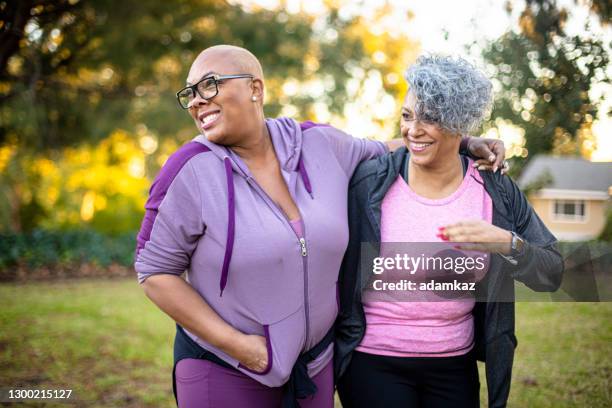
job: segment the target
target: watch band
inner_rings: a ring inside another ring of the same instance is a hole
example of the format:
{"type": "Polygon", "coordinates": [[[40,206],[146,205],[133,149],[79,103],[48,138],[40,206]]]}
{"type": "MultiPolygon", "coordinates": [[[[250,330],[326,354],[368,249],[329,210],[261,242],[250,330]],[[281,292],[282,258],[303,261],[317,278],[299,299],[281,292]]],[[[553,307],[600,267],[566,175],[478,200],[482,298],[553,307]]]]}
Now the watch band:
{"type": "Polygon", "coordinates": [[[516,232],[512,231],[511,232],[512,236],[511,245],[512,252],[512,256],[518,256],[522,255],[524,247],[524,241],[516,232]]]}
{"type": "Polygon", "coordinates": [[[515,231],[511,231],[512,236],[511,243],[511,255],[505,255],[498,252],[499,255],[512,265],[516,266],[518,263],[517,257],[521,256],[523,254],[524,246],[524,241],[515,231]]]}

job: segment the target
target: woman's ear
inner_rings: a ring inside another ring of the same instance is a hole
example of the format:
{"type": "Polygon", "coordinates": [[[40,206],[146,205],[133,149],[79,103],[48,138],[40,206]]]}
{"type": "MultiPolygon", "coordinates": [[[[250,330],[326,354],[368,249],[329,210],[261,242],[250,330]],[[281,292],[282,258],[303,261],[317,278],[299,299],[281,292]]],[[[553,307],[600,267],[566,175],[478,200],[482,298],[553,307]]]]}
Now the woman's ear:
{"type": "Polygon", "coordinates": [[[262,80],[255,77],[252,81],[252,98],[257,98],[252,100],[257,100],[262,102],[263,104],[264,96],[264,84],[262,80]]]}

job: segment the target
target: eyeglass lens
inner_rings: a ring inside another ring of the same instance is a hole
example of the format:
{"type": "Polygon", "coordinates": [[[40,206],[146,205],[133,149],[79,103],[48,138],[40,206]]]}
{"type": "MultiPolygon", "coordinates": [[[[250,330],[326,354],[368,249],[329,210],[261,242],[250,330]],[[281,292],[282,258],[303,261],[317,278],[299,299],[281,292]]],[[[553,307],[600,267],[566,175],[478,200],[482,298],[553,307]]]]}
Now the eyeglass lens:
{"type": "MultiPolygon", "coordinates": [[[[215,78],[208,78],[203,80],[196,84],[196,87],[199,94],[203,99],[209,99],[217,95],[217,86],[215,78]]],[[[188,87],[179,93],[179,101],[183,107],[187,108],[191,102],[195,97],[192,87],[188,87]]]]}

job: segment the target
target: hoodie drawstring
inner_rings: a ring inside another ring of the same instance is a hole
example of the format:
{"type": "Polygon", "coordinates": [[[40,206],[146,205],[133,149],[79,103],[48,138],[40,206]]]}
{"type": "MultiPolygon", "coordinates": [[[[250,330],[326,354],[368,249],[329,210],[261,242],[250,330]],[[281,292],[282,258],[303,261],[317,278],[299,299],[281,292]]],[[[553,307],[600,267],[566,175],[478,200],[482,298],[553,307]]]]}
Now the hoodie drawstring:
{"type": "Polygon", "coordinates": [[[309,194],[312,200],[314,198],[313,196],[311,184],[306,170],[303,161],[301,154],[298,163],[298,170],[300,174],[306,190],[309,194]]]}
{"type": "Polygon", "coordinates": [[[229,157],[225,156],[224,162],[228,192],[228,217],[227,238],[220,282],[220,296],[222,296],[225,287],[227,283],[229,267],[233,251],[235,232],[235,199],[232,164],[229,157]]]}
{"type": "MultiPolygon", "coordinates": [[[[231,159],[227,156],[223,159],[225,168],[228,196],[228,218],[227,235],[224,258],[222,268],[220,282],[220,295],[221,297],[227,284],[229,270],[229,265],[232,257],[235,235],[235,196],[233,174],[231,159]]],[[[306,190],[309,194],[311,198],[314,198],[312,192],[312,187],[306,170],[301,155],[298,164],[298,169],[306,190]]]]}

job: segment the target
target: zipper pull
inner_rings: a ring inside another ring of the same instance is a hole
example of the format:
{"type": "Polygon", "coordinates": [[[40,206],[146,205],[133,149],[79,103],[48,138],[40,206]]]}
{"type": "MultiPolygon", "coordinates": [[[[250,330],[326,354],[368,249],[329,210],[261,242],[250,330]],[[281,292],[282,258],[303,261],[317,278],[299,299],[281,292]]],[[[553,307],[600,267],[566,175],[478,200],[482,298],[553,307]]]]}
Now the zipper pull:
{"type": "Polygon", "coordinates": [[[307,255],[306,242],[304,238],[300,238],[299,243],[300,241],[301,247],[302,252],[301,253],[303,257],[306,257],[307,255]]]}

